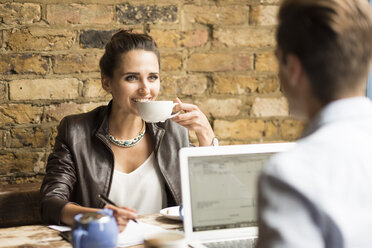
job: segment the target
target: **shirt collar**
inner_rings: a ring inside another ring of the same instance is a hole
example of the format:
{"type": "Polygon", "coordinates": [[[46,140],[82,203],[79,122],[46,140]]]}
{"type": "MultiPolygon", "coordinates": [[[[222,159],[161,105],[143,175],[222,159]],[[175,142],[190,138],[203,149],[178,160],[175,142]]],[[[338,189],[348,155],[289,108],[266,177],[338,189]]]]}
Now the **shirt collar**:
{"type": "Polygon", "coordinates": [[[372,116],[372,104],[371,100],[366,97],[353,97],[351,98],[346,98],[338,100],[333,101],[324,107],[315,118],[312,119],[307,126],[303,134],[303,137],[307,136],[314,132],[322,126],[329,123],[339,121],[345,121],[363,117],[363,116],[371,118],[372,116]]]}

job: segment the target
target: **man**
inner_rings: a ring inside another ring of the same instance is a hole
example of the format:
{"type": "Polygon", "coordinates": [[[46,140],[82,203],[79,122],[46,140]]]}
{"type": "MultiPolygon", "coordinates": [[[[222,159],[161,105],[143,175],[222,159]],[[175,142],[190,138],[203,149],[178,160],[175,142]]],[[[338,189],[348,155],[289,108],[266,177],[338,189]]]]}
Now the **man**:
{"type": "Polygon", "coordinates": [[[273,157],[263,171],[259,183],[259,238],[258,247],[315,248],[320,247],[351,248],[372,247],[372,102],[365,96],[367,79],[372,57],[372,12],[367,0],[284,0],[279,10],[279,24],[277,32],[277,48],[276,53],[279,65],[279,76],[282,89],[288,100],[291,113],[309,122],[303,135],[292,150],[273,157]]]}

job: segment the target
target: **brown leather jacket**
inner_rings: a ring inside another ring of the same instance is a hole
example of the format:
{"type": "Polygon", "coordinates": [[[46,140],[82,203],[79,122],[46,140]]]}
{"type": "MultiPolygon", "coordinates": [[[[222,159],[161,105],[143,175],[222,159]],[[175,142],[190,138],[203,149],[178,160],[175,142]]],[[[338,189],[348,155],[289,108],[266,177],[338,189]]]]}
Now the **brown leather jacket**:
{"type": "MultiPolygon", "coordinates": [[[[97,198],[98,194],[109,194],[113,174],[114,162],[114,156],[109,144],[108,133],[108,119],[111,103],[107,106],[101,106],[87,113],[64,117],[59,125],[54,150],[49,156],[44,179],[41,188],[41,216],[43,221],[48,224],[60,224],[60,215],[63,208],[67,203],[72,203],[87,207],[103,208],[104,204],[97,198]]],[[[172,121],[168,120],[163,123],[146,123],[148,131],[152,137],[155,145],[154,150],[157,164],[165,182],[168,206],[179,205],[181,201],[181,193],[178,150],[183,147],[189,146],[188,130],[172,121]]]]}

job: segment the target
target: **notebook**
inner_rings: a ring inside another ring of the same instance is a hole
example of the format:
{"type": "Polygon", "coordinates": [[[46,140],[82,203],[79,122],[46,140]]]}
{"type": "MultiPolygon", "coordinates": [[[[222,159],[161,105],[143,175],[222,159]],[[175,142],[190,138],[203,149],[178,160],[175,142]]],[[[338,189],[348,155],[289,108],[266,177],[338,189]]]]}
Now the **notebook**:
{"type": "Polygon", "coordinates": [[[258,177],[263,166],[273,154],[290,149],[295,143],[273,143],[269,144],[256,144],[210,147],[190,147],[180,149],[181,178],[185,236],[191,247],[218,247],[218,243],[222,247],[229,247],[228,242],[246,239],[240,247],[253,247],[258,235],[257,218],[256,214],[257,200],[256,196],[258,177]]]}

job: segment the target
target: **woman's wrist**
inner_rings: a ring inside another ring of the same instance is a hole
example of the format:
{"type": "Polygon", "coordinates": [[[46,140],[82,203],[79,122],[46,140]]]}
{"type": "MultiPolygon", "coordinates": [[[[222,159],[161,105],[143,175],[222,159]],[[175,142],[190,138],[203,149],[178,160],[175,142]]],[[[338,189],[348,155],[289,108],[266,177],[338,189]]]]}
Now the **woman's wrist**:
{"type": "Polygon", "coordinates": [[[196,133],[197,139],[198,137],[199,146],[211,146],[215,137],[215,135],[212,129],[210,128],[207,132],[203,134],[199,133],[196,133]]]}

